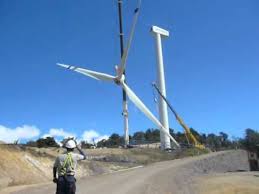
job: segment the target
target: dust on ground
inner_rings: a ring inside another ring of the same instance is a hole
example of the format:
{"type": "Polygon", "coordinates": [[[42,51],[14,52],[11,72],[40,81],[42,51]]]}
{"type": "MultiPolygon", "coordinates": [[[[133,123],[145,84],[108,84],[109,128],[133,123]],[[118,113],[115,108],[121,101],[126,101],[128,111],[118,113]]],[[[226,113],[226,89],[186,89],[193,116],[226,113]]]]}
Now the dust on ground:
{"type": "Polygon", "coordinates": [[[201,177],[197,182],[199,194],[251,194],[255,194],[259,193],[259,172],[233,172],[229,173],[217,174],[201,177]]]}

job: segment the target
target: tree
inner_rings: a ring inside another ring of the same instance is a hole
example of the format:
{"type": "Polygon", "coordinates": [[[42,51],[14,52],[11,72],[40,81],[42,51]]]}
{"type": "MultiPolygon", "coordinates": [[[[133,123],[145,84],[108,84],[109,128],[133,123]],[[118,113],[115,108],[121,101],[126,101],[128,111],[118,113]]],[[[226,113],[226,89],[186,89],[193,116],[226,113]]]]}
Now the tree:
{"type": "Polygon", "coordinates": [[[102,140],[98,142],[97,143],[97,147],[103,148],[101,147],[110,147],[108,145],[108,141],[105,139],[102,140]]]}
{"type": "Polygon", "coordinates": [[[147,129],[144,135],[145,140],[152,143],[153,142],[159,142],[160,140],[160,130],[158,129],[147,129]]]}
{"type": "Polygon", "coordinates": [[[37,147],[41,148],[42,147],[59,147],[59,145],[58,145],[53,137],[47,137],[45,138],[41,138],[36,141],[37,145],[37,147]]]}
{"type": "Polygon", "coordinates": [[[219,134],[222,139],[223,143],[225,141],[227,141],[228,137],[228,135],[226,133],[222,132],[219,133],[219,134]]]}
{"type": "Polygon", "coordinates": [[[147,129],[145,133],[145,139],[148,141],[152,141],[153,139],[152,129],[147,129]]]}
{"type": "Polygon", "coordinates": [[[222,132],[220,132],[219,135],[221,142],[221,147],[227,148],[231,146],[231,143],[228,139],[228,135],[226,133],[222,132]]]}
{"type": "Polygon", "coordinates": [[[197,132],[194,128],[190,128],[190,131],[200,143],[201,139],[201,137],[199,133],[198,134],[198,130],[197,132]]]}
{"type": "Polygon", "coordinates": [[[175,134],[175,137],[176,141],[180,143],[181,144],[187,144],[188,142],[184,133],[178,132],[175,134]]]}
{"type": "Polygon", "coordinates": [[[248,128],[247,130],[246,128],[246,134],[245,138],[242,142],[242,143],[246,149],[250,151],[255,152],[258,154],[259,154],[259,133],[256,131],[252,129],[248,128]]]}
{"type": "Polygon", "coordinates": [[[214,135],[216,134],[210,133],[212,134],[208,134],[206,142],[208,146],[212,149],[216,151],[218,151],[221,146],[221,140],[220,136],[214,135]]]}
{"type": "Polygon", "coordinates": [[[100,140],[102,141],[97,142],[97,147],[106,147],[111,148],[120,146],[124,144],[124,138],[118,134],[117,133],[113,133],[106,141],[106,139],[100,140]]]}
{"type": "Polygon", "coordinates": [[[26,143],[26,146],[35,147],[37,147],[37,142],[35,141],[31,141],[33,140],[29,141],[26,143]]]}
{"type": "Polygon", "coordinates": [[[145,133],[140,131],[134,133],[132,138],[134,142],[135,141],[137,144],[141,143],[139,144],[145,143],[145,139],[146,141],[145,137],[145,133]]]}
{"type": "Polygon", "coordinates": [[[86,141],[81,141],[81,147],[85,149],[87,149],[92,148],[90,147],[94,145],[92,144],[91,144],[86,141]]]}
{"type": "Polygon", "coordinates": [[[113,133],[106,142],[107,147],[117,147],[123,144],[124,141],[123,136],[122,138],[119,134],[113,133]]]}
{"type": "Polygon", "coordinates": [[[206,140],[207,138],[206,134],[203,134],[200,136],[201,140],[200,138],[200,143],[205,145],[206,144],[206,140]]]}

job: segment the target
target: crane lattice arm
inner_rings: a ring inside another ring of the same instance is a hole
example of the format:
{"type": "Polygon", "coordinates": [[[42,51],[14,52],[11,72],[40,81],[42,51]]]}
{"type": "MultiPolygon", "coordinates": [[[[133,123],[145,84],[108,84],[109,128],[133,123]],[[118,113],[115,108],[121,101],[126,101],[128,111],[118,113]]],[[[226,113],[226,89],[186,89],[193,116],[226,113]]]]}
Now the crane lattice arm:
{"type": "Polygon", "coordinates": [[[171,110],[179,124],[184,128],[186,137],[189,144],[190,140],[191,141],[195,147],[203,149],[206,147],[200,143],[195,137],[192,133],[190,129],[184,122],[180,117],[175,110],[171,105],[164,95],[162,95],[162,94],[158,88],[155,83],[152,83],[153,87],[157,90],[158,94],[164,99],[167,104],[170,110],[171,110]]]}

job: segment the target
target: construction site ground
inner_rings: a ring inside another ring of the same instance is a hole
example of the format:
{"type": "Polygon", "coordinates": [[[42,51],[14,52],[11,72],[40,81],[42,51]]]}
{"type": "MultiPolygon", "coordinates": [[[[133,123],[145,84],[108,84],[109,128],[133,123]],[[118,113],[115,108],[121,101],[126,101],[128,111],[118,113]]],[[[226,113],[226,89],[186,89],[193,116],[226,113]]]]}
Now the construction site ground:
{"type": "Polygon", "coordinates": [[[197,179],[196,181],[197,187],[196,187],[199,194],[251,194],[255,194],[259,193],[259,172],[228,172],[230,173],[212,174],[214,175],[203,176],[197,179]]]}
{"type": "MultiPolygon", "coordinates": [[[[215,174],[208,176],[203,176],[197,177],[193,184],[182,190],[177,190],[173,187],[173,191],[163,193],[168,194],[174,193],[176,194],[180,193],[191,194],[195,193],[204,194],[255,194],[259,193],[259,172],[239,172],[231,173],[227,173],[215,174]]],[[[114,181],[116,181],[116,177],[112,181],[108,179],[107,175],[103,175],[95,178],[91,177],[87,180],[80,180],[78,184],[78,194],[83,193],[91,193],[92,191],[96,192],[98,185],[92,185],[93,182],[99,181],[101,184],[98,192],[104,192],[108,193],[112,190],[112,193],[119,193],[115,190],[120,190],[120,185],[116,184],[115,188],[111,188],[114,186],[114,181]],[[105,189],[100,187],[104,184],[101,183],[104,182],[107,184],[111,184],[105,189]]],[[[55,188],[53,184],[49,183],[39,184],[27,186],[18,186],[5,189],[0,193],[5,194],[18,193],[23,194],[27,193],[34,194],[43,194],[44,192],[55,193],[55,188]]],[[[131,185],[133,180],[127,180],[129,185],[131,185]]],[[[158,193],[159,190],[155,191],[150,191],[150,193],[158,193]]],[[[121,189],[125,188],[122,185],[121,189]]],[[[117,176],[121,176],[120,174],[116,175],[117,176]]],[[[141,193],[140,191],[135,193],[141,193]]],[[[147,192],[141,192],[146,194],[147,192]]],[[[128,193],[126,192],[120,192],[123,193],[128,193]]]]}
{"type": "MultiPolygon", "coordinates": [[[[256,172],[249,172],[249,167],[247,159],[247,153],[242,150],[234,150],[221,152],[211,153],[199,156],[170,160],[173,156],[150,150],[138,150],[127,151],[120,149],[108,150],[88,151],[93,156],[97,156],[101,158],[102,154],[109,156],[105,158],[105,167],[100,164],[96,165],[89,168],[89,161],[84,165],[81,164],[80,168],[88,167],[91,171],[102,171],[98,173],[85,175],[78,179],[77,184],[77,194],[93,193],[97,194],[102,193],[111,193],[115,194],[120,193],[145,193],[152,194],[159,193],[202,194],[206,193],[219,194],[245,193],[250,194],[255,193],[259,193],[259,174],[256,172]],[[122,162],[129,164],[125,166],[118,164],[122,162]],[[155,153],[144,154],[140,152],[153,152],[155,153]],[[118,167],[112,170],[111,164],[118,167]],[[162,159],[170,161],[158,162],[162,159]]],[[[2,189],[0,193],[6,194],[10,193],[17,194],[38,194],[55,193],[55,185],[49,179],[39,184],[29,185],[11,185],[2,189]]],[[[55,155],[57,150],[52,150],[55,155]]]]}
{"type": "MultiPolygon", "coordinates": [[[[28,147],[17,145],[10,145],[2,144],[0,147],[0,190],[6,187],[42,183],[51,181],[53,164],[57,155],[64,152],[64,149],[60,148],[42,148],[28,147]]],[[[206,152],[194,149],[190,149],[172,153],[163,152],[158,149],[144,149],[140,148],[128,149],[123,149],[115,148],[113,149],[88,149],[84,151],[87,153],[87,160],[85,161],[79,162],[77,169],[77,178],[85,177],[113,172],[138,166],[147,165],[151,163],[168,160],[172,160],[181,157],[191,156],[204,153],[206,152]]]]}

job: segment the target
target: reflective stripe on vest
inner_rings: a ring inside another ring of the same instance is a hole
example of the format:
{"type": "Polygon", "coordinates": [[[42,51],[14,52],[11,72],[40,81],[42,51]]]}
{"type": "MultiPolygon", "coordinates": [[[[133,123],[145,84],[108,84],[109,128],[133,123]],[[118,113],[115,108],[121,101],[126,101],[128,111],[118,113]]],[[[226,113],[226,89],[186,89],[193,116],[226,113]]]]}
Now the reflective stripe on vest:
{"type": "Polygon", "coordinates": [[[75,170],[74,169],[74,162],[72,156],[72,154],[71,153],[67,153],[67,155],[63,164],[61,167],[60,172],[61,175],[63,176],[67,174],[67,169],[75,170]]]}

